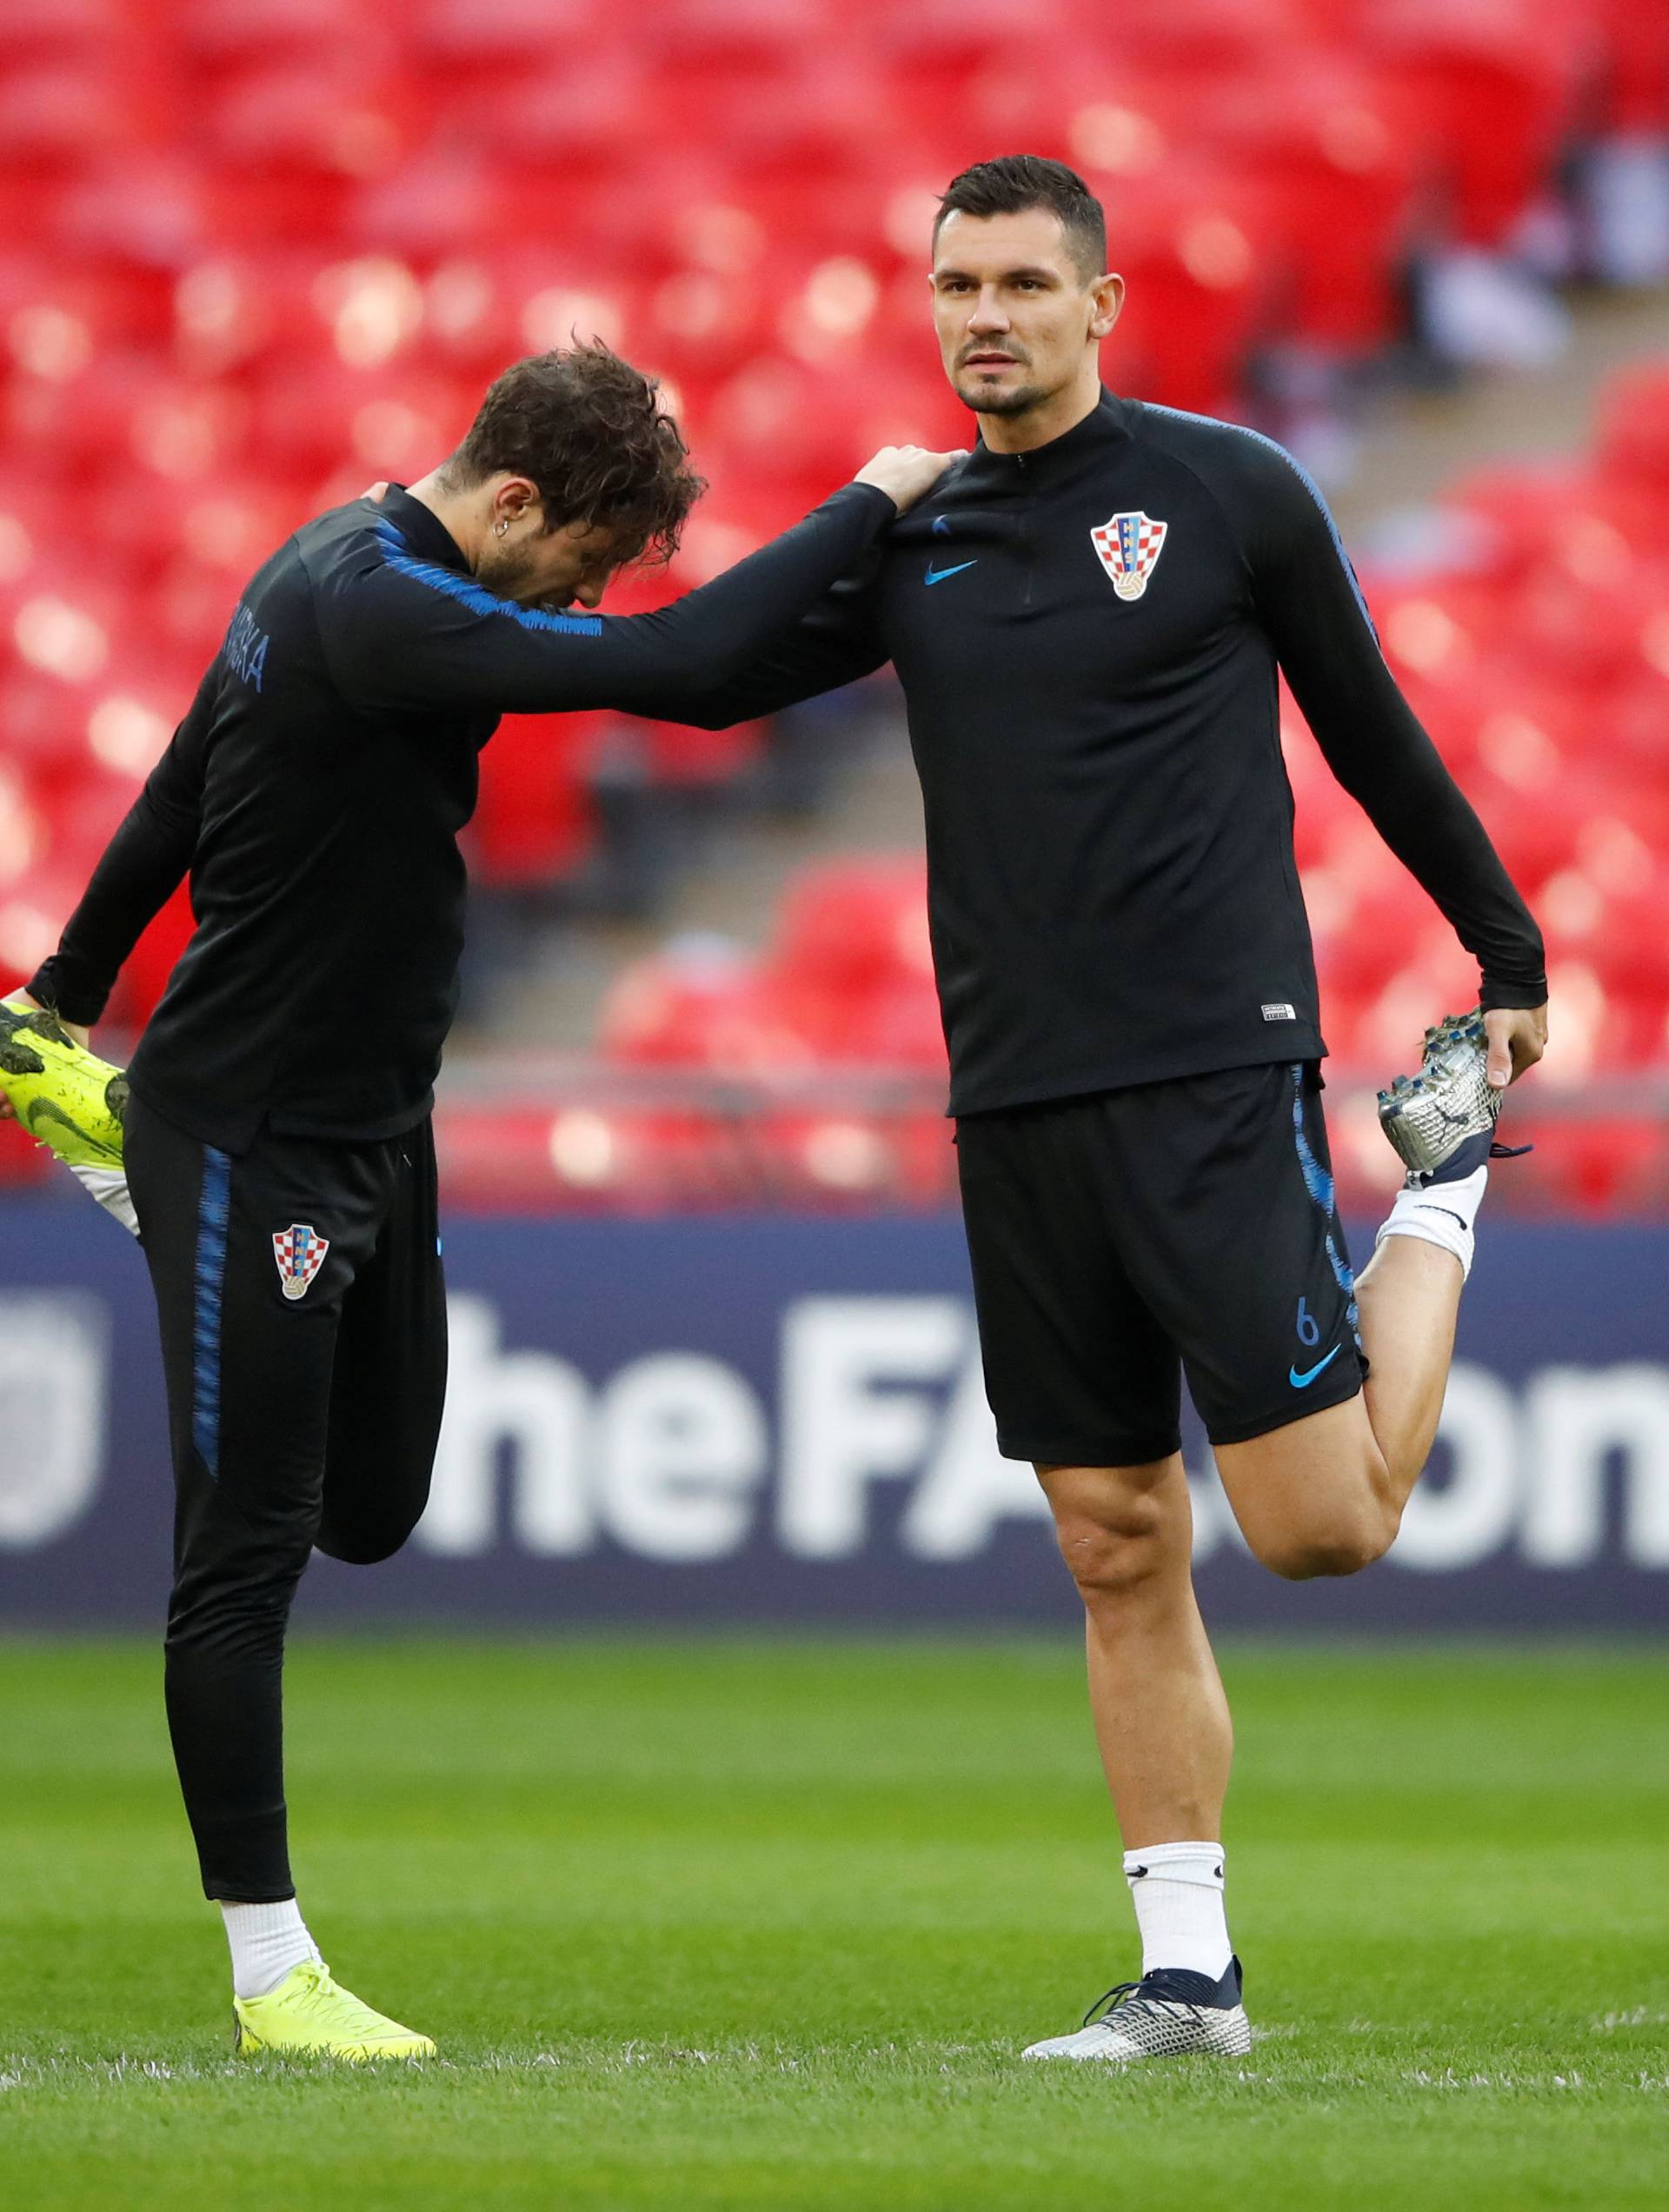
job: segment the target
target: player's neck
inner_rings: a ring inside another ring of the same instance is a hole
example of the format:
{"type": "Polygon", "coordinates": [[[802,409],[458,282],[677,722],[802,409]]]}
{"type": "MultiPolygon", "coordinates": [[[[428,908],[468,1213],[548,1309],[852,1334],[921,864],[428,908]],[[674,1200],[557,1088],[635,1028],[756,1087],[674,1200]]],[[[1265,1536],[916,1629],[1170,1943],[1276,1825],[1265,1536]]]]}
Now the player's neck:
{"type": "Polygon", "coordinates": [[[406,488],[408,495],[429,509],[442,524],[463,554],[472,573],[476,570],[482,544],[489,524],[482,506],[479,488],[462,494],[447,490],[442,470],[434,470],[406,488]]]}
{"type": "Polygon", "coordinates": [[[1077,380],[1018,416],[980,415],[981,440],[989,451],[1012,455],[1032,451],[1067,434],[1094,411],[1102,396],[1099,374],[1077,380]]]}

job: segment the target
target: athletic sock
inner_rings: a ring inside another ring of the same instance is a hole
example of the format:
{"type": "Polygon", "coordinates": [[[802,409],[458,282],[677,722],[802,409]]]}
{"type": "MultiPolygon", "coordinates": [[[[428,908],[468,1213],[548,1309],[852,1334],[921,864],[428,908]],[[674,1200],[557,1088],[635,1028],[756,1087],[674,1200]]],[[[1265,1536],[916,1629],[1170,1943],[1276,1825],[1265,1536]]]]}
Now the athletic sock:
{"type": "Polygon", "coordinates": [[[1232,1958],[1224,1904],[1224,1855],[1220,1843],[1185,1840],[1125,1853],[1123,1869],[1130,1887],[1143,1946],[1142,1974],[1166,1968],[1191,1970],[1220,1981],[1232,1958]]]}
{"type": "Polygon", "coordinates": [[[1389,1216],[1377,1233],[1376,1246],[1388,1236],[1412,1236],[1451,1253],[1460,1261],[1464,1276],[1469,1274],[1473,1256],[1475,1216],[1487,1185],[1488,1168],[1481,1165],[1462,1178],[1416,1189],[1406,1186],[1399,1191],[1389,1216]]]}
{"type": "Polygon", "coordinates": [[[268,1995],[296,1965],[321,1959],[293,1898],[276,1902],[221,1904],[232,1960],[235,1995],[246,2001],[268,1995]]]}
{"type": "Polygon", "coordinates": [[[71,1164],[70,1171],[95,1199],[136,1238],[140,1232],[125,1174],[122,1170],[71,1164]]]}

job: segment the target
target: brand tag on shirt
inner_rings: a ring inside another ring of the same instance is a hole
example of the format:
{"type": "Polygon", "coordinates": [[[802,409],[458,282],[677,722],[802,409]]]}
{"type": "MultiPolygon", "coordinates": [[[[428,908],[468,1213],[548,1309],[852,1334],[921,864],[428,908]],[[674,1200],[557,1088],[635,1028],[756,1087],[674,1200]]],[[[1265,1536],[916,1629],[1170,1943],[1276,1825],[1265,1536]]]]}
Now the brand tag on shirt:
{"type": "Polygon", "coordinates": [[[1262,1018],[1267,1023],[1290,1021],[1297,1020],[1296,1010],[1292,1004],[1286,1003],[1264,1003],[1261,1009],[1262,1018]]]}

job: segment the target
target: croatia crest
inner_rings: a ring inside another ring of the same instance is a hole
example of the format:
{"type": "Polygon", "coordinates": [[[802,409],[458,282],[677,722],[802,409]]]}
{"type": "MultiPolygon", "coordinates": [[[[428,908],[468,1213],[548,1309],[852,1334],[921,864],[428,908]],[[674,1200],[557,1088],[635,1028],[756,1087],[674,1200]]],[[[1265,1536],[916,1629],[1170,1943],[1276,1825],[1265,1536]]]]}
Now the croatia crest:
{"type": "Polygon", "coordinates": [[[316,1277],[329,1248],[329,1240],[319,1236],[310,1225],[291,1224],[287,1229],[274,1233],[272,1242],[284,1298],[296,1301],[303,1296],[316,1277]]]}
{"type": "Polygon", "coordinates": [[[1096,553],[1109,575],[1118,597],[1130,602],[1142,597],[1167,536],[1168,524],[1139,511],[1114,514],[1105,523],[1093,528],[1090,534],[1096,553]]]}

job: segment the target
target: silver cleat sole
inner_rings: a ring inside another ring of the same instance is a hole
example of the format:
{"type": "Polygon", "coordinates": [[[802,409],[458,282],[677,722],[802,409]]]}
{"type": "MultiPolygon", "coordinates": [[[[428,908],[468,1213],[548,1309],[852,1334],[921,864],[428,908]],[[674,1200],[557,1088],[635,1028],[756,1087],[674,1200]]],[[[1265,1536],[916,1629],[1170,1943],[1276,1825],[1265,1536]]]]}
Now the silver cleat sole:
{"type": "Polygon", "coordinates": [[[1154,1999],[1142,1999],[1120,2007],[1115,2012],[1069,2035],[1040,2042],[1027,2048],[1021,2056],[1030,2060],[1060,2059],[1122,2065],[1152,2058],[1200,2055],[1233,2057],[1247,2055],[1253,2044],[1245,2008],[1220,2009],[1174,2004],[1154,1999]]]}
{"type": "Polygon", "coordinates": [[[1486,1042],[1480,1009],[1465,1015],[1449,1016],[1426,1032],[1421,1068],[1416,1076],[1398,1075],[1388,1089],[1379,1092],[1378,1107],[1380,1125],[1412,1176],[1427,1176],[1442,1166],[1469,1140],[1493,1132],[1503,1096],[1486,1083],[1486,1042]]]}

